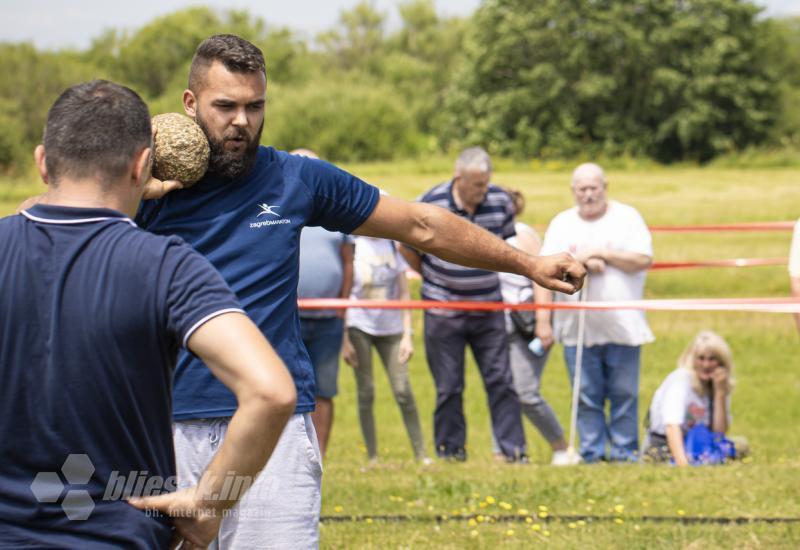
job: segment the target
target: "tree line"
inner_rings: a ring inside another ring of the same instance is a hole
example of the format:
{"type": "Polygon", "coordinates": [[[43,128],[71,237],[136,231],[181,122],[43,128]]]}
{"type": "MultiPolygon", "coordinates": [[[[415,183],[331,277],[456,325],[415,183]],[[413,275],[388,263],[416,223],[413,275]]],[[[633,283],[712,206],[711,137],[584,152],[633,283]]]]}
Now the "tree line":
{"type": "Polygon", "coordinates": [[[244,11],[190,8],[159,17],[135,31],[106,30],[84,50],[39,51],[31,43],[0,43],[0,133],[0,171],[13,172],[29,166],[30,151],[41,138],[47,107],[66,86],[93,78],[106,78],[131,86],[147,100],[153,113],[179,111],[193,51],[201,40],[214,33],[231,32],[249,39],[265,52],[268,75],[268,104],[263,141],[281,148],[310,147],[333,161],[384,160],[445,152],[478,143],[494,154],[513,158],[648,157],[662,162],[707,161],[719,155],[756,147],[795,147],[800,145],[800,18],[760,19],[759,9],[746,0],[487,0],[469,17],[443,17],[437,13],[434,0],[405,0],[397,5],[401,24],[388,30],[387,15],[366,1],[342,13],[335,27],[310,39],[244,11]]]}

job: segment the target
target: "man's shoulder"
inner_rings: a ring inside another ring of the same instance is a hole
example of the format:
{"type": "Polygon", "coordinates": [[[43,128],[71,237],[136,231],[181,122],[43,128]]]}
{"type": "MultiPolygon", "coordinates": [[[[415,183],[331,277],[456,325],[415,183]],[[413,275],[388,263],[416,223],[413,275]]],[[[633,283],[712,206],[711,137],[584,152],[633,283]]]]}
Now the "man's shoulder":
{"type": "Polygon", "coordinates": [[[557,228],[563,225],[568,224],[576,223],[581,220],[578,214],[578,207],[571,207],[556,214],[551,221],[548,229],[557,228]]]}
{"type": "Polygon", "coordinates": [[[610,211],[614,216],[638,218],[643,218],[639,212],[634,206],[615,200],[609,200],[610,211]]]}
{"type": "Polygon", "coordinates": [[[452,180],[449,180],[436,185],[418,197],[418,202],[436,203],[449,201],[450,192],[450,188],[452,184],[452,180]]]}
{"type": "Polygon", "coordinates": [[[13,214],[0,218],[0,229],[7,231],[11,230],[16,227],[23,221],[23,217],[19,214],[13,214]]]}

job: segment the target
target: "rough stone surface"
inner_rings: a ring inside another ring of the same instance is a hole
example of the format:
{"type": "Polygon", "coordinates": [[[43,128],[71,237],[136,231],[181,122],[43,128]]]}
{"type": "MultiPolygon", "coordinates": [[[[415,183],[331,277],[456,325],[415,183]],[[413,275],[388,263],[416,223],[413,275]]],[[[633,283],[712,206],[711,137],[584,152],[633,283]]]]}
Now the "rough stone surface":
{"type": "Polygon", "coordinates": [[[153,176],[160,180],[178,180],[187,186],[196,183],[205,173],[207,169],[210,151],[206,136],[196,122],[184,115],[177,113],[169,113],[154,116],[151,123],[156,131],[155,144],[155,156],[153,168],[153,176]]]}

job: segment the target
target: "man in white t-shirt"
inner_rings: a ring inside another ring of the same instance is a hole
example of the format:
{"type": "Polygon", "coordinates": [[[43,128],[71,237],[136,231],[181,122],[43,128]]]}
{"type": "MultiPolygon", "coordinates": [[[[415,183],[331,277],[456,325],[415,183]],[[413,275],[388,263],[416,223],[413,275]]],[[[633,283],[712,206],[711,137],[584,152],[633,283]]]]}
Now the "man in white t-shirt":
{"type": "MultiPolygon", "coordinates": [[[[800,219],[795,225],[791,246],[789,262],[789,272],[792,296],[796,298],[800,298],[800,219]]],[[[795,320],[797,327],[799,333],[800,331],[800,314],[795,313],[795,320]]]]}
{"type": "MultiPolygon", "coordinates": [[[[608,458],[612,461],[629,461],[638,459],[638,396],[641,345],[655,340],[642,311],[630,310],[587,311],[578,416],[581,455],[586,462],[594,462],[608,458]],[[610,402],[610,416],[606,420],[605,401],[610,402]],[[610,444],[610,456],[606,456],[607,439],[610,444]]],[[[641,300],[647,270],[652,262],[652,239],[644,220],[633,207],[606,199],[607,182],[602,168],[591,162],[576,167],[571,184],[576,206],[557,215],[548,228],[541,251],[542,255],[568,251],[584,264],[590,274],[587,299],[591,301],[641,300]]],[[[556,311],[553,317],[553,331],[555,339],[563,344],[565,360],[571,377],[574,376],[577,345],[578,312],[573,310],[556,311]]],[[[575,302],[578,298],[556,295],[557,302],[575,302]]]]}

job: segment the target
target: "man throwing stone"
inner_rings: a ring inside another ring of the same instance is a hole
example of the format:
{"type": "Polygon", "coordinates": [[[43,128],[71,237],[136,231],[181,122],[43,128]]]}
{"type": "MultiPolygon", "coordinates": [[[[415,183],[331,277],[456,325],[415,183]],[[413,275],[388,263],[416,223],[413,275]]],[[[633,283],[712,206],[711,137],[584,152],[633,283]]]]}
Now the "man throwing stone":
{"type": "MultiPolygon", "coordinates": [[[[317,441],[309,414],[314,408],[314,371],[301,341],[297,304],[298,264],[300,233],[304,226],[322,226],[329,230],[399,240],[449,260],[484,269],[496,269],[523,274],[552,289],[571,293],[579,289],[586,271],[567,254],[544,258],[531,256],[505,245],[500,239],[439,208],[379,196],[378,189],[327,163],[259,146],[265,111],[266,77],[262,51],[234,35],[216,35],[200,44],[191,64],[188,89],[184,93],[184,110],[203,127],[212,148],[207,176],[191,188],[168,193],[162,199],[145,204],[138,218],[140,225],[155,233],[181,235],[216,266],[265,335],[272,341],[294,377],[298,395],[296,413],[289,421],[270,461],[239,506],[240,514],[223,521],[219,541],[221,548],[312,548],[318,545],[321,467],[317,441]]],[[[175,376],[175,439],[180,484],[193,484],[225,438],[237,400],[199,359],[185,352],[180,358],[175,376]]]]}

